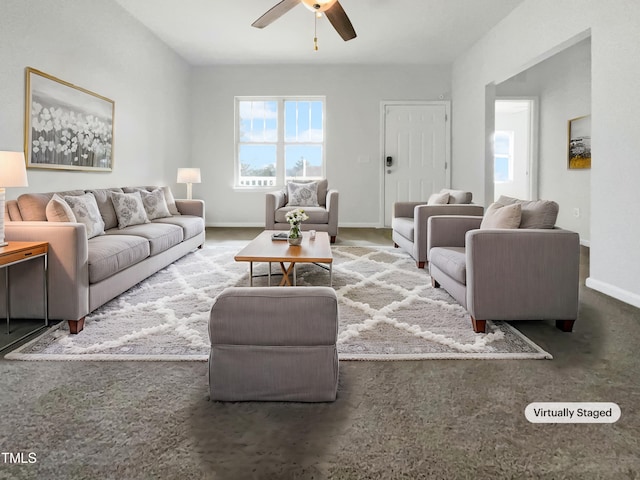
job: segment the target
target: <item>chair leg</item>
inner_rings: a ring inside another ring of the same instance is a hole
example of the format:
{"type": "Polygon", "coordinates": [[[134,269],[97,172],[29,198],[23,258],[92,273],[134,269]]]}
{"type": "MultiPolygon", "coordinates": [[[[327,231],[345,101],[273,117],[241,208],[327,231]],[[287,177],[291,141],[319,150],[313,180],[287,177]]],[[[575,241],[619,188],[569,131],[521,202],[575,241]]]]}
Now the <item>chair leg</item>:
{"type": "Polygon", "coordinates": [[[431,278],[432,287],[434,288],[440,288],[440,284],[432,277],[431,278]]]}
{"type": "Polygon", "coordinates": [[[85,317],[83,317],[77,320],[68,320],[69,329],[71,334],[77,334],[81,331],[82,331],[84,327],[85,317]]]}
{"type": "Polygon", "coordinates": [[[417,268],[424,269],[425,265],[425,262],[423,261],[418,261],[417,263],[416,261],[417,268]]]}
{"type": "Polygon", "coordinates": [[[394,242],[394,248],[399,248],[399,245],[398,244],[394,242]]]}
{"type": "Polygon", "coordinates": [[[560,329],[561,331],[566,332],[572,332],[573,327],[575,320],[556,320],[556,327],[560,329]]]}
{"type": "Polygon", "coordinates": [[[336,236],[331,236],[330,240],[330,244],[331,242],[332,244],[336,242],[336,236]]]}
{"type": "Polygon", "coordinates": [[[471,316],[472,324],[473,329],[475,333],[485,333],[486,329],[486,320],[478,320],[471,316]]]}

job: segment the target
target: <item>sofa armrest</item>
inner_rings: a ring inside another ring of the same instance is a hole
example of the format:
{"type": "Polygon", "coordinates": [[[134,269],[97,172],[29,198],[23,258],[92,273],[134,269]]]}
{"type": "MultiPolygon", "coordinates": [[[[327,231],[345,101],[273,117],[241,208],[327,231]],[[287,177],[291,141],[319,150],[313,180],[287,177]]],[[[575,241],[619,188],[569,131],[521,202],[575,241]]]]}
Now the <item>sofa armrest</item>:
{"type": "Polygon", "coordinates": [[[271,230],[275,229],[275,211],[282,207],[286,205],[286,198],[285,194],[283,190],[277,190],[279,191],[267,192],[265,195],[265,230],[271,230]]]}
{"type": "Polygon", "coordinates": [[[335,232],[335,236],[338,232],[339,210],[339,192],[336,190],[330,190],[327,192],[326,203],[326,207],[328,214],[329,219],[328,220],[328,231],[333,234],[335,232]]]}
{"type": "Polygon", "coordinates": [[[578,310],[579,268],[579,237],[578,233],[557,229],[490,229],[469,231],[466,235],[467,309],[474,318],[499,320],[538,319],[576,320],[578,310]]]}
{"type": "Polygon", "coordinates": [[[176,205],[179,212],[184,215],[190,215],[205,218],[205,204],[203,200],[197,199],[175,199],[176,205]]]}
{"type": "Polygon", "coordinates": [[[428,218],[427,253],[431,248],[438,247],[465,247],[465,236],[468,231],[478,229],[482,221],[482,216],[454,215],[452,216],[433,216],[428,218]]]}
{"type": "MultiPolygon", "coordinates": [[[[18,222],[8,222],[4,225],[7,241],[45,241],[49,243],[48,264],[48,286],[49,318],[60,320],[78,320],[89,313],[88,247],[85,226],[80,223],[36,221],[22,221],[18,222]]],[[[24,269],[12,277],[11,284],[12,302],[11,307],[14,316],[29,318],[41,316],[41,304],[32,305],[32,299],[37,295],[34,291],[43,282],[39,278],[40,272],[33,268],[27,269],[30,262],[26,262],[24,269]]]]}
{"type": "Polygon", "coordinates": [[[393,205],[393,218],[414,218],[414,210],[416,206],[422,205],[426,206],[426,202],[422,201],[420,202],[413,201],[411,202],[395,202],[393,205]]]}

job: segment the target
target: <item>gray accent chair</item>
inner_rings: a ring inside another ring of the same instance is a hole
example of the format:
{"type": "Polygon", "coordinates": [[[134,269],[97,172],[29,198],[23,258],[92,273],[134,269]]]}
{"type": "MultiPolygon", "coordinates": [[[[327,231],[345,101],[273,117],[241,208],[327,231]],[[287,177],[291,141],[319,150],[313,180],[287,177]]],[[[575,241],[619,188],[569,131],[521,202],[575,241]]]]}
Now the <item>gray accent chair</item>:
{"type": "Polygon", "coordinates": [[[557,228],[480,229],[482,217],[464,216],[436,216],[429,219],[428,245],[430,262],[429,267],[433,287],[437,288],[441,286],[470,313],[474,331],[480,333],[485,332],[486,320],[556,320],[556,326],[563,331],[570,332],[578,315],[579,259],[579,237],[577,233],[557,228]]]}
{"type": "MultiPolygon", "coordinates": [[[[338,232],[339,192],[334,189],[329,189],[327,179],[318,180],[318,207],[301,207],[288,205],[287,191],[286,187],[277,191],[266,193],[265,226],[265,230],[288,230],[290,226],[286,219],[286,213],[296,208],[302,208],[309,217],[307,221],[303,222],[301,226],[303,230],[314,230],[327,232],[330,237],[331,243],[335,243],[338,232]]],[[[303,181],[295,180],[299,183],[304,183],[303,181]]]]}
{"type": "Polygon", "coordinates": [[[392,237],[395,248],[399,247],[408,252],[415,261],[418,268],[424,268],[428,260],[427,240],[428,220],[431,216],[440,215],[466,215],[483,216],[484,206],[472,204],[472,192],[448,190],[443,188],[442,192],[454,192],[450,197],[449,204],[441,205],[429,205],[425,202],[396,202],[393,207],[392,228],[392,237]]]}
{"type": "Polygon", "coordinates": [[[229,287],[218,296],[210,312],[209,331],[211,346],[209,361],[209,377],[210,399],[222,401],[274,401],[327,402],[336,400],[339,369],[336,344],[338,328],[338,305],[335,291],[328,287],[229,287]]]}

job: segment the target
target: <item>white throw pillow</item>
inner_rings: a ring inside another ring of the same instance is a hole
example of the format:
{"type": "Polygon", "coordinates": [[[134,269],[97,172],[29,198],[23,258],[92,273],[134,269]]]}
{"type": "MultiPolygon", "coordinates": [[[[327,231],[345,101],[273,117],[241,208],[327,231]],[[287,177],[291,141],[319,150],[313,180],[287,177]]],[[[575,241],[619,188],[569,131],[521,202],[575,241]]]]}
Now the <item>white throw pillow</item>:
{"type": "Polygon", "coordinates": [[[104,222],[102,218],[94,194],[87,193],[83,195],[63,196],[64,200],[70,207],[75,217],[76,221],[85,225],[88,239],[104,234],[104,222]]]}
{"type": "Polygon", "coordinates": [[[71,208],[60,195],[54,194],[50,201],[48,203],[45,210],[47,221],[54,222],[76,222],[76,218],[71,208]]]}
{"type": "Polygon", "coordinates": [[[164,193],[162,189],[158,188],[150,192],[145,190],[139,190],[145,211],[149,220],[170,217],[171,215],[166,202],[164,193]]]}
{"type": "Polygon", "coordinates": [[[319,206],[318,199],[318,182],[301,183],[289,182],[287,185],[287,197],[288,199],[287,206],[304,206],[308,207],[319,206]]]}
{"type": "Polygon", "coordinates": [[[449,199],[449,193],[445,192],[446,193],[434,193],[430,196],[428,200],[427,205],[443,205],[448,203],[449,199]]]}
{"type": "Polygon", "coordinates": [[[124,193],[112,192],[111,197],[118,220],[118,228],[122,229],[128,226],[149,223],[140,192],[138,191],[131,193],[124,193]]]}
{"type": "Polygon", "coordinates": [[[518,203],[506,206],[499,203],[492,203],[486,211],[480,226],[480,229],[516,229],[519,227],[521,220],[521,205],[518,203]]]}

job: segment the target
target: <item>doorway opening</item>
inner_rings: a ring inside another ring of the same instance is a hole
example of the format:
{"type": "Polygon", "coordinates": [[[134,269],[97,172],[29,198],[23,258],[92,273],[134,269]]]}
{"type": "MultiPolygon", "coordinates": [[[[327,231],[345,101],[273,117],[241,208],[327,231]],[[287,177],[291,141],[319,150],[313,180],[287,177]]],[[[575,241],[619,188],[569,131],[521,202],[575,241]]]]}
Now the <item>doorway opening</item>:
{"type": "Polygon", "coordinates": [[[493,144],[494,201],[503,195],[528,200],[537,198],[537,98],[501,98],[495,100],[495,119],[493,144]]]}

